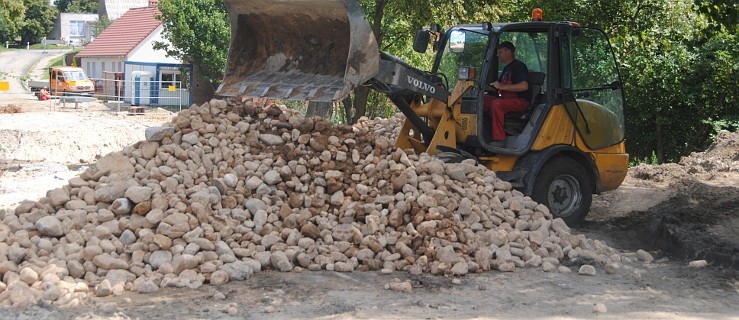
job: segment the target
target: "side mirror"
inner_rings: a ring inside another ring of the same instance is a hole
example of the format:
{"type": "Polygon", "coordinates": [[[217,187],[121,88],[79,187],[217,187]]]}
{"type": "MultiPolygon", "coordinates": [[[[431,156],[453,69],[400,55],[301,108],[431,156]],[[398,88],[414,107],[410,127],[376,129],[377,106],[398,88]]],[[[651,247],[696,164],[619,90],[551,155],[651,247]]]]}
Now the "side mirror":
{"type": "Polygon", "coordinates": [[[449,43],[449,48],[451,52],[458,53],[464,52],[465,46],[466,37],[466,33],[463,31],[456,30],[451,32],[449,43]]]}
{"type": "Polygon", "coordinates": [[[425,53],[428,47],[429,42],[430,38],[430,34],[429,31],[425,30],[421,29],[423,30],[418,30],[414,39],[413,44],[413,50],[420,53],[425,53]]]}

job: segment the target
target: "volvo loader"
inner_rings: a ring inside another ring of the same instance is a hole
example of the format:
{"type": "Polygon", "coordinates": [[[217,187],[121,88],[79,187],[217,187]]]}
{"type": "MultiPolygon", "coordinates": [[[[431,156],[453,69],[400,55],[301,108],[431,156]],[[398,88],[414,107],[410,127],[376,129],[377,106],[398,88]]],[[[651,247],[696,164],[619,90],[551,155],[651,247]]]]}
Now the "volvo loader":
{"type": "Polygon", "coordinates": [[[535,10],[531,21],[502,23],[485,22],[453,26],[445,30],[436,24],[418,31],[413,43],[414,51],[425,52],[430,45],[436,51],[432,70],[421,70],[379,49],[371,28],[360,5],[354,0],[225,0],[232,30],[232,35],[225,77],[216,94],[223,96],[244,96],[313,101],[340,101],[358,86],[369,86],[385,94],[406,117],[396,144],[400,148],[435,154],[446,161],[453,162],[471,158],[486,166],[523,193],[548,206],[552,214],[571,224],[581,221],[589,210],[593,194],[618,188],[627,174],[628,160],[624,142],[624,100],[619,72],[608,38],[601,30],[565,21],[541,21],[541,10],[535,10]],[[496,56],[496,45],[508,40],[515,45],[516,58],[524,62],[529,70],[530,105],[525,112],[505,114],[506,138],[503,145],[491,143],[491,121],[483,103],[489,84],[496,80],[503,67],[496,56]]]}

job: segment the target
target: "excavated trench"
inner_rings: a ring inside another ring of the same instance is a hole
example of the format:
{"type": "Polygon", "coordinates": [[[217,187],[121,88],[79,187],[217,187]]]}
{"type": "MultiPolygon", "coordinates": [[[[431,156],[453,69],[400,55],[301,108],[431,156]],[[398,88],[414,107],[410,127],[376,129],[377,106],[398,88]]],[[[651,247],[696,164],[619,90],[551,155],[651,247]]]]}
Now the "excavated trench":
{"type": "Polygon", "coordinates": [[[608,242],[615,242],[615,246],[622,249],[633,250],[640,248],[647,250],[660,252],[661,256],[674,260],[705,260],[710,264],[736,270],[739,266],[739,188],[710,186],[698,181],[684,186],[673,196],[646,211],[632,211],[624,216],[607,218],[600,221],[586,221],[580,228],[582,232],[601,234],[609,233],[615,236],[608,242]]]}

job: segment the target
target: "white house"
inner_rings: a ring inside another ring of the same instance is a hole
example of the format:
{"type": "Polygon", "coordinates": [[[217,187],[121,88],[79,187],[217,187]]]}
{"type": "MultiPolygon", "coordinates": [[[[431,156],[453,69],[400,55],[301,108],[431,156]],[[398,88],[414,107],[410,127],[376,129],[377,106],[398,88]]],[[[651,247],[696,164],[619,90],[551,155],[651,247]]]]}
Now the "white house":
{"type": "Polygon", "coordinates": [[[99,0],[99,8],[98,13],[102,16],[106,16],[112,21],[117,19],[130,9],[135,8],[145,7],[149,6],[149,0],[99,0]]]}
{"type": "MultiPolygon", "coordinates": [[[[99,88],[114,88],[110,83],[102,84],[119,78],[123,80],[122,86],[115,95],[122,95],[122,100],[135,105],[174,105],[189,106],[192,99],[188,88],[192,87],[189,79],[183,79],[182,68],[192,69],[191,65],[183,65],[180,60],[167,56],[163,50],[154,50],[153,43],[159,41],[167,42],[162,36],[163,24],[154,17],[160,13],[155,2],[148,7],[131,9],[116,20],[80,52],[76,55],[81,61],[80,65],[90,77],[97,80],[99,88]]],[[[112,94],[110,90],[106,89],[105,95],[112,94]]]]}
{"type": "Polygon", "coordinates": [[[94,26],[98,19],[98,14],[76,13],[60,13],[58,18],[55,22],[54,26],[49,34],[49,38],[52,39],[66,40],[76,45],[82,45],[90,42],[93,36],[94,26]]]}

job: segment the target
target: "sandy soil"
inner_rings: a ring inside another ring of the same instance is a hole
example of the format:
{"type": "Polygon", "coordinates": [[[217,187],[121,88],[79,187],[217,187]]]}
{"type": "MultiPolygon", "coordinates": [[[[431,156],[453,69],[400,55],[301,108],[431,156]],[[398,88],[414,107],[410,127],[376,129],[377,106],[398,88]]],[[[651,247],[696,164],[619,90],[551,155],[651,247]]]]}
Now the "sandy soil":
{"type": "MultiPolygon", "coordinates": [[[[160,318],[195,319],[479,319],[625,319],[739,319],[739,284],[736,280],[737,221],[739,202],[739,168],[732,167],[739,157],[739,135],[733,134],[717,145],[711,154],[697,154],[684,163],[665,166],[643,166],[632,168],[626,182],[617,190],[597,196],[586,222],[572,231],[606,242],[613,247],[628,253],[640,248],[653,254],[656,261],[634,268],[625,266],[615,274],[607,274],[600,268],[596,276],[545,273],[539,270],[524,269],[511,273],[490,272],[470,275],[458,279],[428,275],[414,276],[400,271],[385,276],[377,272],[355,272],[347,274],[324,271],[293,273],[260,272],[245,281],[219,286],[206,285],[198,289],[164,289],[152,294],[126,293],[122,296],[90,299],[85,306],[68,309],[40,305],[25,309],[0,309],[0,319],[137,319],[160,318]],[[397,279],[412,283],[412,293],[386,290],[385,285],[397,279]],[[706,258],[710,266],[701,269],[687,268],[690,260],[706,258]],[[596,311],[595,304],[602,304],[607,309],[596,311]]],[[[144,127],[164,122],[171,115],[152,112],[143,117],[115,113],[105,106],[86,106],[80,109],[66,108],[52,112],[28,100],[13,100],[24,112],[17,114],[0,114],[0,145],[5,146],[0,161],[0,207],[11,207],[23,198],[38,199],[48,190],[63,185],[99,155],[142,139],[144,127]],[[29,138],[16,139],[17,135],[29,138]]]]}
{"type": "Polygon", "coordinates": [[[144,132],[147,127],[161,124],[171,119],[172,113],[159,109],[151,110],[144,115],[130,115],[124,112],[116,112],[115,107],[109,107],[97,102],[80,104],[76,109],[72,103],[64,107],[58,104],[55,109],[48,110],[49,102],[36,102],[26,99],[3,99],[0,110],[6,105],[22,106],[24,113],[0,113],[0,209],[13,207],[26,199],[36,199],[45,195],[46,190],[63,186],[68,180],[84,171],[87,164],[94,163],[99,157],[144,139],[144,132]]]}

